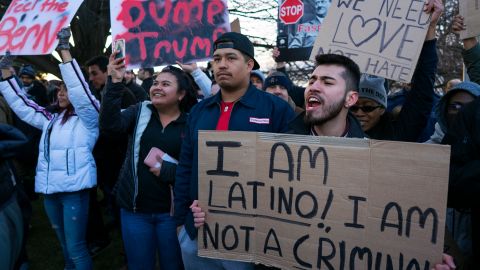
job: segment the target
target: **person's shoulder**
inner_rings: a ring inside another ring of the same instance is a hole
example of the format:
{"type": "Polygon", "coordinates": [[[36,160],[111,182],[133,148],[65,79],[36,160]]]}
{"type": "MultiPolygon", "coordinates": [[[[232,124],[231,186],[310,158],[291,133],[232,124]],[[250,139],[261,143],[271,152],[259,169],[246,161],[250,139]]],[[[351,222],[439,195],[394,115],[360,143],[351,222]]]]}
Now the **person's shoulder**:
{"type": "Polygon", "coordinates": [[[255,94],[259,96],[255,97],[258,100],[266,100],[272,103],[276,106],[289,106],[288,103],[279,97],[265,91],[259,90],[255,94]]]}
{"type": "Polygon", "coordinates": [[[188,114],[188,118],[192,121],[192,119],[196,119],[199,118],[203,111],[205,111],[207,107],[211,105],[215,98],[215,96],[211,96],[209,97],[204,99],[193,106],[188,114]]]}

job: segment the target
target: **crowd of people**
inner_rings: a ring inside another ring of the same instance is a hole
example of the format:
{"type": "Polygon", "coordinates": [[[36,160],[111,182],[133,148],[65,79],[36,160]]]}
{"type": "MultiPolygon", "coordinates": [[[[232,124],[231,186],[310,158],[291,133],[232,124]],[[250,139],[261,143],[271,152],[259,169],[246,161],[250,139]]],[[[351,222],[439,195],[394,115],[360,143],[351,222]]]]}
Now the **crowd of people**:
{"type": "MultiPolygon", "coordinates": [[[[271,267],[240,261],[206,258],[197,255],[197,231],[208,219],[198,199],[198,130],[267,132],[430,143],[452,145],[448,201],[446,248],[442,261],[436,262],[435,269],[475,269],[475,259],[480,257],[480,209],[478,203],[480,168],[480,46],[476,37],[463,40],[463,58],[470,81],[457,80],[439,100],[435,100],[435,77],[438,60],[436,47],[435,28],[443,9],[442,0],[433,0],[426,3],[425,12],[431,14],[431,20],[412,81],[408,86],[400,109],[390,109],[386,79],[360,73],[357,63],[347,57],[333,54],[318,55],[306,89],[293,84],[283,64],[265,76],[255,58],[253,45],[245,35],[232,32],[224,33],[214,42],[213,59],[209,65],[213,76],[199,68],[195,63],[168,66],[156,73],[152,67],[138,70],[139,85],[134,71],[126,69],[124,58],[117,58],[114,50],[110,56],[97,56],[84,63],[86,78],[81,67],[69,52],[70,29],[62,29],[57,35],[62,81],[51,83],[46,87],[35,78],[35,70],[30,66],[23,67],[17,75],[13,66],[15,58],[8,53],[0,59],[1,79],[0,84],[0,239],[0,269],[28,269],[28,260],[26,248],[31,211],[28,201],[35,198],[26,179],[35,177],[34,191],[42,196],[45,211],[61,245],[66,269],[93,269],[92,257],[111,243],[109,231],[120,227],[126,264],[129,269],[183,269],[273,269],[271,267]],[[99,188],[104,196],[102,207],[97,199],[99,188]]],[[[465,29],[463,18],[456,15],[452,28],[456,33],[465,29]]]]}

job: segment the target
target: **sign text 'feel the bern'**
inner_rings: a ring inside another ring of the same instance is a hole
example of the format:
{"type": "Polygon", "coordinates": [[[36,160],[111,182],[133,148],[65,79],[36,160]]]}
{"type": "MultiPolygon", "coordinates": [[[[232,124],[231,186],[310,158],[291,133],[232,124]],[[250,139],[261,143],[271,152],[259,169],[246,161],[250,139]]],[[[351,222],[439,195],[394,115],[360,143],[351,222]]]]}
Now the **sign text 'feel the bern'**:
{"type": "Polygon", "coordinates": [[[40,55],[49,54],[54,50],[57,45],[57,34],[62,28],[67,27],[83,1],[81,0],[70,1],[64,0],[12,0],[0,23],[0,55],[4,55],[8,50],[14,55],[40,55]]]}
{"type": "Polygon", "coordinates": [[[146,1],[123,0],[111,0],[112,39],[126,39],[126,62],[129,69],[143,67],[151,67],[169,64],[174,64],[178,61],[185,63],[206,60],[212,56],[214,40],[223,33],[230,30],[226,0],[197,0],[187,1],[183,0],[175,1],[171,0],[159,1],[150,0],[146,1]]]}
{"type": "Polygon", "coordinates": [[[450,148],[445,146],[369,140],[246,132],[199,132],[198,151],[199,159],[199,205],[206,213],[206,224],[198,231],[198,255],[207,257],[246,261],[270,265],[284,269],[381,269],[416,270],[431,269],[437,263],[441,262],[445,220],[450,148]]]}
{"type": "Polygon", "coordinates": [[[310,57],[313,61],[316,54],[330,53],[341,54],[349,57],[359,65],[362,72],[402,82],[410,82],[423,45],[428,27],[430,23],[430,15],[423,11],[425,0],[373,0],[369,1],[361,0],[333,0],[330,9],[321,29],[310,57]]]}

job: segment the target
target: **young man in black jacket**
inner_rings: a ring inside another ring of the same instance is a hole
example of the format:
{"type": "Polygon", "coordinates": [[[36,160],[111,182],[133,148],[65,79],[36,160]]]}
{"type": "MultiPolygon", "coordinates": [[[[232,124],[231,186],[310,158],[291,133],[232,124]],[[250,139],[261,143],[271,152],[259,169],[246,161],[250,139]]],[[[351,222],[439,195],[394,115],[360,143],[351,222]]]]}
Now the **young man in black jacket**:
{"type": "Polygon", "coordinates": [[[357,102],[358,98],[358,84],[360,77],[360,71],[358,65],[350,59],[344,56],[333,54],[316,55],[316,67],[309,79],[308,85],[305,91],[305,111],[297,116],[289,125],[290,133],[307,135],[363,138],[365,135],[357,119],[349,112],[349,108],[357,102]]]}

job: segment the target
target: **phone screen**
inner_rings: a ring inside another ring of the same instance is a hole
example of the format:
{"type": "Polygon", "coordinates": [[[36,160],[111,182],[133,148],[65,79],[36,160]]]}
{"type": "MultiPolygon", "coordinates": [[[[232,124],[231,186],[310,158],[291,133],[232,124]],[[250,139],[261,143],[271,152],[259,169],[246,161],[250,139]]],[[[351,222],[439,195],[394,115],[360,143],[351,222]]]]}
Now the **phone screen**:
{"type": "Polygon", "coordinates": [[[115,41],[114,46],[115,50],[118,51],[115,57],[116,59],[120,58],[125,57],[125,40],[123,39],[119,39],[115,41]]]}

